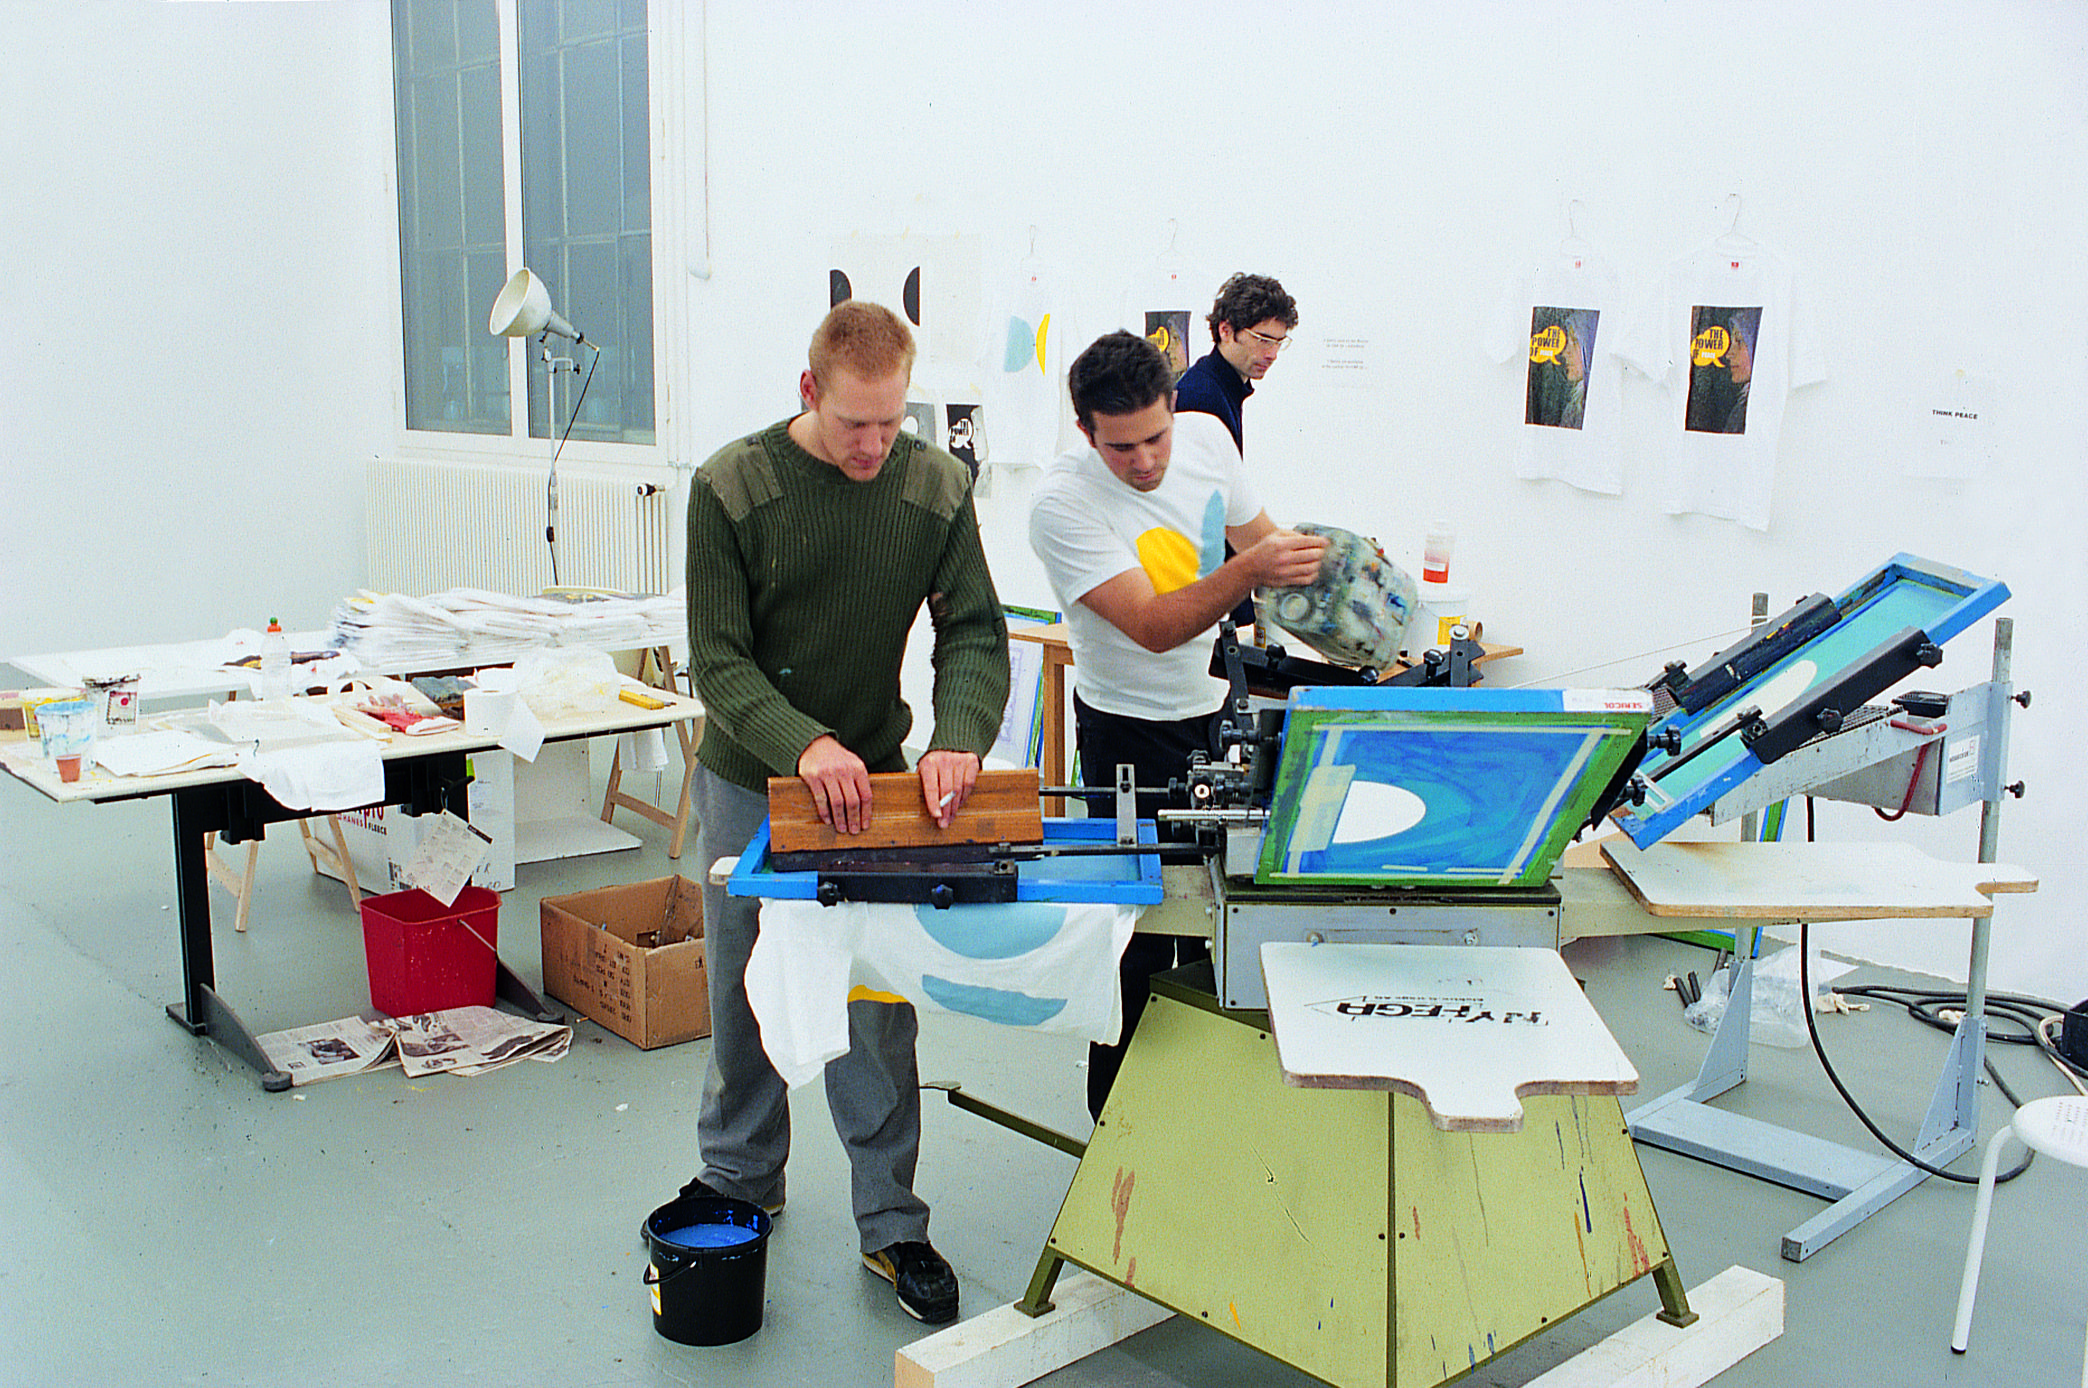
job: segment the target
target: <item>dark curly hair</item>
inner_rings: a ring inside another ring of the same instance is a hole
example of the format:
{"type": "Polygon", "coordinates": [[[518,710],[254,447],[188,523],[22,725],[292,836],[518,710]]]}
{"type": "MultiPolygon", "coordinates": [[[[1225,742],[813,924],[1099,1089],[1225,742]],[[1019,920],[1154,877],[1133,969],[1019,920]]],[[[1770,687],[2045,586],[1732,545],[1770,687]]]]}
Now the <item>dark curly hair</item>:
{"type": "Polygon", "coordinates": [[[1295,299],[1272,277],[1236,272],[1221,286],[1207,319],[1214,344],[1219,341],[1220,324],[1230,324],[1236,334],[1273,318],[1281,321],[1294,330],[1299,321],[1295,299]]]}
{"type": "Polygon", "coordinates": [[[1076,418],[1084,430],[1092,430],[1094,414],[1131,415],[1160,400],[1171,400],[1175,380],[1163,353],[1152,341],[1121,329],[1097,339],[1074,360],[1068,372],[1068,383],[1076,418]]]}

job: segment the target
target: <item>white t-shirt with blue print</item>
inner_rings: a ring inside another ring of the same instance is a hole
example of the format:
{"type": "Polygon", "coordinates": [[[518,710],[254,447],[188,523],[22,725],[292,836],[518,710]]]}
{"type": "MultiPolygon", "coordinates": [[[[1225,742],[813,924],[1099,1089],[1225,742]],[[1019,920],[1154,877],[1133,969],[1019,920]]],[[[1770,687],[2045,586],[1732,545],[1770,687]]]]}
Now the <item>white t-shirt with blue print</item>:
{"type": "Polygon", "coordinates": [[[1030,517],[1030,539],[1065,614],[1078,694],[1093,709],[1124,716],[1163,722],[1211,714],[1224,704],[1227,685],[1209,674],[1215,628],[1163,654],[1150,653],[1079,600],[1104,582],[1133,569],[1144,570],[1160,594],[1191,584],[1223,565],[1225,529],[1252,521],[1263,509],[1243,470],[1239,454],[1223,423],[1208,414],[1176,413],[1170,462],[1159,488],[1141,493],[1115,477],[1092,446],[1064,454],[1052,464],[1036,487],[1030,517]]]}

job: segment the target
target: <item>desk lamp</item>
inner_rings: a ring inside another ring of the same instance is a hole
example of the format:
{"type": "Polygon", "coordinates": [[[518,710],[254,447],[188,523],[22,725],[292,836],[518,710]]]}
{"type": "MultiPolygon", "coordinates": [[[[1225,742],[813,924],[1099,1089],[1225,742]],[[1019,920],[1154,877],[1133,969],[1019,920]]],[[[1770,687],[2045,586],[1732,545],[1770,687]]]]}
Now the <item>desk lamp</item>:
{"type": "Polygon", "coordinates": [[[546,540],[550,551],[553,587],[560,583],[556,535],[558,503],[556,465],[599,360],[600,348],[551,307],[549,292],[543,281],[525,267],[517,270],[504,285],[491,308],[488,323],[489,335],[505,337],[538,337],[550,381],[554,385],[552,422],[555,426],[555,380],[560,371],[578,372],[577,364],[571,357],[552,357],[547,339],[554,334],[591,347],[595,354],[554,451],[547,482],[547,515],[546,540]]]}

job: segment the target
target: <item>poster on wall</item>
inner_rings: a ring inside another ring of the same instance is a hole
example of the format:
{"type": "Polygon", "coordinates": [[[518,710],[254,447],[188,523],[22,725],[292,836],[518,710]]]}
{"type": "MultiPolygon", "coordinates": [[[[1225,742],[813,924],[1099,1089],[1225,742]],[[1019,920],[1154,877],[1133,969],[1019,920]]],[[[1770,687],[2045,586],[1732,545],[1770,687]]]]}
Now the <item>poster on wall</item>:
{"type": "Polygon", "coordinates": [[[902,427],[908,432],[932,444],[941,444],[936,422],[936,407],[931,403],[910,399],[905,404],[906,417],[902,427]]]}
{"type": "Polygon", "coordinates": [[[975,236],[880,235],[860,233],[835,240],[830,247],[828,307],[853,298],[886,306],[909,324],[916,342],[917,367],[930,364],[976,369],[980,351],[980,246],[975,236]]]}
{"type": "Polygon", "coordinates": [[[997,323],[998,369],[986,377],[981,405],[993,417],[995,466],[1042,466],[1066,446],[1060,436],[1067,333],[1062,277],[1034,253],[1022,261],[998,294],[991,322],[997,323]]]}
{"type": "Polygon", "coordinates": [[[974,481],[978,478],[980,466],[985,456],[983,424],[980,405],[968,403],[949,403],[945,408],[947,423],[947,450],[967,466],[974,481]]]}
{"type": "Polygon", "coordinates": [[[1988,475],[1993,461],[1993,422],[1999,387],[1994,380],[1958,369],[1934,383],[1923,401],[1920,426],[1914,445],[1902,450],[1902,471],[1906,477],[1945,480],[1970,480],[1988,475]]]}

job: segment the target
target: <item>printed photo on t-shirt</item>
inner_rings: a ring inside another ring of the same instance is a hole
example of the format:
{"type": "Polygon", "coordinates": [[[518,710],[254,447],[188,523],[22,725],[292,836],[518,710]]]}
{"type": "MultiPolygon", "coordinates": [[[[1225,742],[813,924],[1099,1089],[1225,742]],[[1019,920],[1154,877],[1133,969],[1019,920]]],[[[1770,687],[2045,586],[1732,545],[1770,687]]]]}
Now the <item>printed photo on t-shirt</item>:
{"type": "Polygon", "coordinates": [[[1588,371],[1592,358],[1600,311],[1537,305],[1533,307],[1528,359],[1526,425],[1582,429],[1585,412],[1588,371]]]}
{"type": "Polygon", "coordinates": [[[1145,314],[1145,336],[1159,348],[1167,361],[1171,375],[1177,382],[1189,366],[1188,339],[1190,312],[1186,309],[1158,311],[1149,310],[1145,314]]]}
{"type": "Polygon", "coordinates": [[[1745,433],[1748,398],[1762,307],[1696,307],[1692,310],[1689,389],[1684,429],[1696,432],[1739,434],[1745,433]]]}

